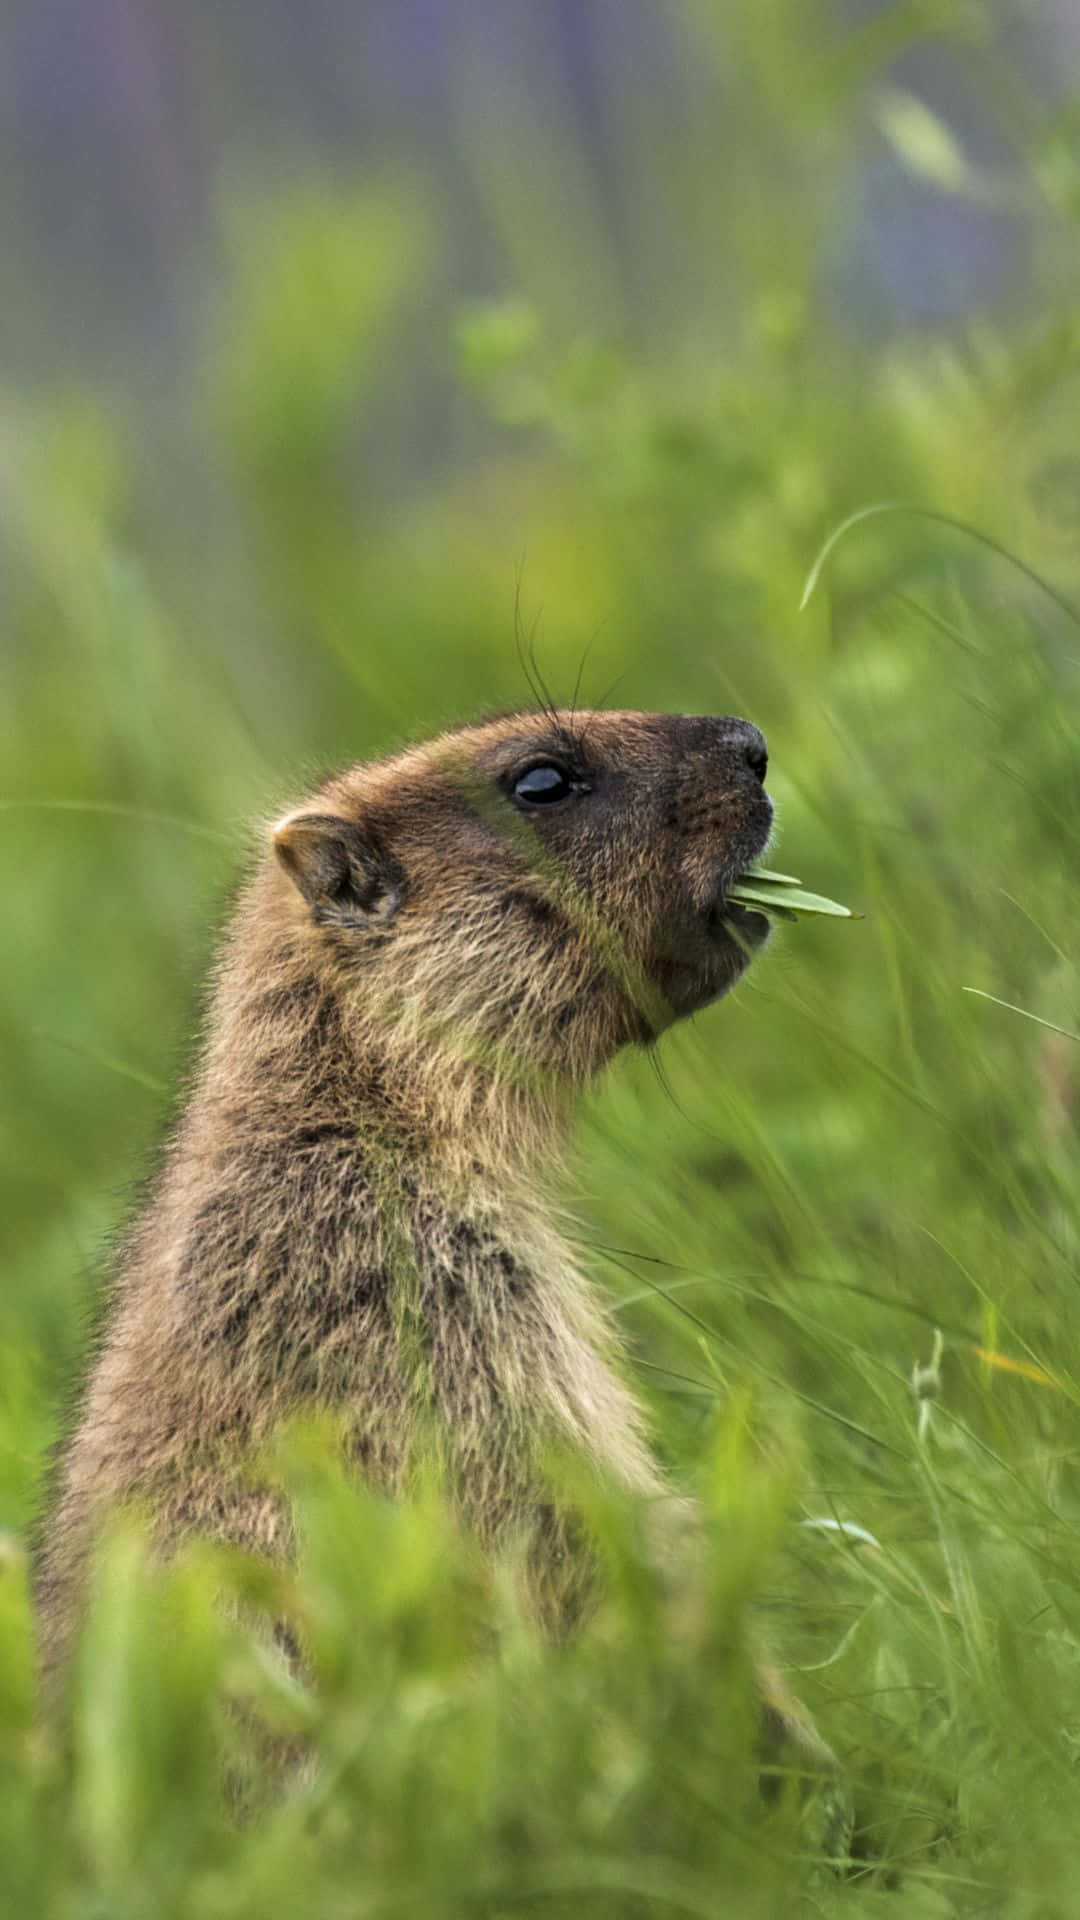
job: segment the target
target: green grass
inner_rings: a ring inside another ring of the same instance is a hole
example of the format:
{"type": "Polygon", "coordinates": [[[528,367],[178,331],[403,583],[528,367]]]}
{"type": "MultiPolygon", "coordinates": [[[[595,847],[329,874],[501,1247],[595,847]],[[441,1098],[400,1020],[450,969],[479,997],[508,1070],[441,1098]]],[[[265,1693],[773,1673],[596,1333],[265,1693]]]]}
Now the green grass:
{"type": "MultiPolygon", "coordinates": [[[[0,669],[0,853],[8,976],[0,1005],[4,1259],[0,1322],[0,1911],[55,1916],[665,1915],[890,1914],[1047,1920],[1075,1913],[1080,1870],[1080,1313],[1075,1128],[1080,1091],[1076,868],[1080,802],[1080,629],[1075,504],[1080,348],[1071,126],[1009,96],[1011,207],[1026,248],[1028,284],[963,331],[862,347],[818,289],[843,108],[897,44],[800,49],[797,9],[746,12],[753,180],[718,220],[734,311],[706,346],[689,302],[660,352],[602,313],[585,340],[567,313],[563,267],[540,219],[505,239],[506,300],[469,306],[438,337],[470,456],[390,506],[362,481],[357,450],[394,431],[438,221],[416,182],[286,193],[236,207],[217,309],[189,384],[191,459],[183,512],[148,497],[154,451],[100,393],[40,392],[5,426],[19,481],[2,496],[8,637],[0,669]],[[543,1647],[515,1615],[508,1580],[474,1563],[432,1498],[395,1511],[340,1483],[316,1438],[294,1439],[289,1457],[307,1545],[285,1599],[305,1622],[314,1658],[304,1686],[284,1683],[248,1626],[282,1602],[279,1577],[201,1551],[155,1579],[126,1531],[109,1543],[65,1724],[48,1736],[35,1720],[25,1565],[44,1463],[79,1372],[107,1250],[177,1098],[216,926],[257,832],[317,769],[528,697],[514,643],[515,594],[552,692],[648,708],[748,713],[769,735],[781,836],[768,860],[866,917],[785,927],[730,1000],[615,1068],[584,1106],[575,1151],[580,1235],[623,1320],[663,1454],[709,1516],[703,1561],[675,1618],[637,1547],[638,1517],[594,1492],[608,1600],[575,1645],[543,1647]],[[747,1650],[761,1635],[842,1761],[858,1817],[855,1861],[830,1877],[795,1792],[759,1803],[747,1650]],[[237,1823],[219,1791],[251,1767],[252,1714],[316,1754],[281,1802],[237,1823]]],[[[890,95],[887,123],[910,164],[966,190],[952,156],[890,95]]]]}

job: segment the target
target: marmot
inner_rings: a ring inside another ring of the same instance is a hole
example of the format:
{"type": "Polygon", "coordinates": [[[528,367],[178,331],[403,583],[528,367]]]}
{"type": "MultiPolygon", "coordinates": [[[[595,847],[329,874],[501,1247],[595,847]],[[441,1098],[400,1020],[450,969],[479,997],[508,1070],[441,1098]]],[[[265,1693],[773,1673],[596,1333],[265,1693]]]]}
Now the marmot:
{"type": "Polygon", "coordinates": [[[47,1534],[39,1589],[46,1666],[57,1661],[77,1618],[88,1552],[102,1511],[133,1496],[152,1511],[164,1547],[195,1531],[275,1554],[289,1551],[290,1523],[279,1492],[255,1487],[244,1463],[281,1418],[306,1407],[340,1416],[357,1469],[379,1489],[403,1490],[419,1448],[433,1441],[464,1522],[490,1548],[525,1535],[528,1582],[541,1617],[555,1627],[574,1616],[588,1578],[588,1548],[543,1481],[549,1449],[570,1450],[627,1489],[649,1496],[670,1492],[647,1444],[643,1416],[619,1370],[618,1344],[603,1308],[556,1225],[553,1192],[574,1092],[617,1053],[724,994],[768,932],[766,918],[726,902],[726,888],[766,847],[772,818],[764,737],[743,719],[556,710],[499,717],[336,776],[279,822],[239,904],[216,971],[205,1044],[187,1105],[126,1251],[47,1534]]]}

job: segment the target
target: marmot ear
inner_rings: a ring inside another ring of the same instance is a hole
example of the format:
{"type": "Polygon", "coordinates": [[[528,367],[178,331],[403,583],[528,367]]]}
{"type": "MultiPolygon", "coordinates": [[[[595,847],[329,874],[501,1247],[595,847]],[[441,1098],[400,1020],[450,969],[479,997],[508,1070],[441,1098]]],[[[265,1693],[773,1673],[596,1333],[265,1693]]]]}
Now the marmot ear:
{"type": "Polygon", "coordinates": [[[274,849],[281,864],[312,909],[313,916],[318,922],[359,925],[390,921],[399,910],[405,895],[404,875],[398,863],[354,822],[332,815],[300,812],[286,816],[273,830],[274,849]]]}

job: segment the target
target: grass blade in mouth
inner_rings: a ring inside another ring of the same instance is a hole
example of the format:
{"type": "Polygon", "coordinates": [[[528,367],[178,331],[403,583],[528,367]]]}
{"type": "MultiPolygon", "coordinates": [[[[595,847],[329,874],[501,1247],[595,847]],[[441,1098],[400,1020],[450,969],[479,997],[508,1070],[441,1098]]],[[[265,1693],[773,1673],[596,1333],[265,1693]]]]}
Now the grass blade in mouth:
{"type": "Polygon", "coordinates": [[[847,918],[859,917],[849,908],[826,897],[805,891],[797,878],[762,869],[750,869],[740,875],[727,891],[728,900],[773,913],[785,918],[795,918],[804,913],[847,918]]]}

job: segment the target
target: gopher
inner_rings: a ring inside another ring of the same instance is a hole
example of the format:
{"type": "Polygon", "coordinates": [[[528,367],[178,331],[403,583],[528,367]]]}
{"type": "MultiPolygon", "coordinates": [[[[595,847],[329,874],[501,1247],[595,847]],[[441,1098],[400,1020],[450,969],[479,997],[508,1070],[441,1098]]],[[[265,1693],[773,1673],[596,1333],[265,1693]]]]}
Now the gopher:
{"type": "Polygon", "coordinates": [[[422,1451],[433,1444],[464,1525],[491,1551],[525,1541],[526,1584],[539,1616],[556,1633],[577,1616],[590,1588],[589,1550],[581,1528],[545,1482],[545,1460],[566,1451],[635,1495],[668,1495],[608,1317],[557,1225],[554,1195],[575,1094],[625,1045],[650,1045],[667,1025],[725,994],[769,931],[765,917],[727,901],[726,888],[765,849],[772,823],[763,735],[742,718],[551,710],[500,716],[335,777],[278,821],[237,909],[215,973],[201,1063],[157,1180],[130,1236],[47,1532],[39,1590],[46,1669],[57,1663],[77,1621],[88,1555],[104,1510],[133,1497],[152,1513],[163,1549],[196,1532],[279,1556],[292,1549],[284,1496],[251,1476],[250,1459],[281,1419],[305,1408],[337,1416],[355,1469],[380,1490],[402,1492],[422,1451]]]}

